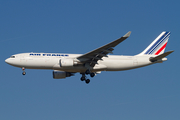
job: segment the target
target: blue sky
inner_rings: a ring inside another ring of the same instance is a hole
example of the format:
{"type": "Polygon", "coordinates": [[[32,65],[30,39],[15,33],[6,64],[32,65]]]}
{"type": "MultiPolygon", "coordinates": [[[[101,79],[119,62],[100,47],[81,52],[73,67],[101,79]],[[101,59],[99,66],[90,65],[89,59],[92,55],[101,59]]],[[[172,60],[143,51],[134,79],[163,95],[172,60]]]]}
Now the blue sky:
{"type": "Polygon", "coordinates": [[[121,119],[126,120],[157,120],[161,119],[166,120],[179,120],[180,116],[179,112],[180,108],[179,54],[180,49],[179,44],[179,30],[180,26],[179,7],[180,2],[176,0],[171,1],[165,0],[138,1],[128,0],[106,0],[102,1],[98,0],[90,0],[86,1],[80,0],[73,1],[67,0],[54,0],[50,1],[46,0],[16,0],[0,1],[0,15],[1,19],[0,28],[0,46],[1,50],[0,85],[0,119],[3,120],[57,120],[61,119],[66,120],[101,120],[99,119],[108,120],[110,119],[117,120],[121,119]],[[90,85],[80,81],[80,74],[76,74],[76,76],[67,78],[63,80],[54,80],[52,77],[52,70],[26,70],[27,74],[22,77],[22,69],[10,66],[3,61],[13,54],[27,52],[44,52],[67,53],[79,53],[83,54],[112,41],[122,36],[128,31],[132,31],[131,36],[125,41],[117,46],[113,52],[118,55],[134,55],[139,53],[143,50],[163,31],[170,31],[171,35],[166,50],[175,50],[175,52],[168,56],[168,60],[162,64],[158,64],[128,71],[112,72],[103,72],[92,79],[90,85]]]}

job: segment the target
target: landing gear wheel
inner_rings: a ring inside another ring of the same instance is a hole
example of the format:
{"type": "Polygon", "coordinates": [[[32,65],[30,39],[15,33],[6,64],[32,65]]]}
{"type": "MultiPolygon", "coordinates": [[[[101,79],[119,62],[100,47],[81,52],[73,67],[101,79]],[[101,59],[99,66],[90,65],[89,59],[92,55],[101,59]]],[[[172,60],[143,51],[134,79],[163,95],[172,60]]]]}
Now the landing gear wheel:
{"type": "Polygon", "coordinates": [[[22,75],[25,75],[26,73],[27,72],[22,72],[22,75]]]}
{"type": "Polygon", "coordinates": [[[90,81],[88,78],[87,80],[84,81],[88,84],[90,81]]]}
{"type": "Polygon", "coordinates": [[[95,73],[90,73],[90,76],[93,77],[95,76],[95,73]]]}
{"type": "Polygon", "coordinates": [[[85,81],[85,82],[87,85],[90,81],[90,79],[87,79],[85,74],[87,73],[81,73],[82,75],[81,79],[80,77],[81,81],[85,81]]]}
{"type": "Polygon", "coordinates": [[[85,77],[81,77],[81,81],[84,81],[85,79],[85,77]]]}
{"type": "Polygon", "coordinates": [[[85,73],[82,73],[81,81],[87,80],[86,79],[85,73]]]}

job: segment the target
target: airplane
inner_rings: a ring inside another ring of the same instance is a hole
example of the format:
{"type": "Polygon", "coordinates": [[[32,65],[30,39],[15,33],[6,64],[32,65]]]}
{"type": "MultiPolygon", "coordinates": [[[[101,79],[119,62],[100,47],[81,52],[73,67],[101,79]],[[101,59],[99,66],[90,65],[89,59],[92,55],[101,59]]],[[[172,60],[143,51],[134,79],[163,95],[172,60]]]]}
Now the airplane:
{"type": "Polygon", "coordinates": [[[54,53],[24,53],[12,55],[11,57],[6,59],[5,62],[9,64],[10,65],[17,67],[22,68],[22,74],[24,75],[26,74],[25,69],[49,69],[53,70],[53,78],[56,79],[63,79],[67,77],[74,76],[75,73],[79,73],[82,75],[81,80],[88,84],[90,82],[90,78],[89,80],[86,75],[90,75],[90,77],[94,77],[97,74],[101,73],[101,71],[117,71],[128,70],[142,67],[150,65],[157,63],[161,63],[167,60],[165,57],[175,51],[169,51],[164,53],[170,34],[170,32],[164,31],[148,46],[145,50],[138,54],[133,56],[113,55],[109,55],[109,53],[113,53],[114,47],[129,37],[131,33],[131,31],[130,31],[127,33],[122,37],[105,45],[98,48],[94,50],[84,54],[76,54],[54,53]]]}

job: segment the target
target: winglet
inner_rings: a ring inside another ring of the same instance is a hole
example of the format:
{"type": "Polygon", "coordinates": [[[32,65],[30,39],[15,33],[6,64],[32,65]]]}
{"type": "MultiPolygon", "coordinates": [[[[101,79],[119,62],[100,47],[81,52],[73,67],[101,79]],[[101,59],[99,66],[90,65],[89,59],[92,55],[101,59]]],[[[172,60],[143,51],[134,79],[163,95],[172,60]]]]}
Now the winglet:
{"type": "Polygon", "coordinates": [[[123,36],[124,37],[129,37],[131,33],[131,31],[130,31],[123,36]]]}

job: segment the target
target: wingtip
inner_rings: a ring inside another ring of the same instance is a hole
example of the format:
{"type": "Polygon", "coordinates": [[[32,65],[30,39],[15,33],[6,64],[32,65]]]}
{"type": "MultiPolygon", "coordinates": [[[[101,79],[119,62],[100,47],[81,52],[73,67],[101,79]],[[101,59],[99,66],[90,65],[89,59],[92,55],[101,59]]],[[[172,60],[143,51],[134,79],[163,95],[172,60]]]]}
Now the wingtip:
{"type": "Polygon", "coordinates": [[[129,37],[131,33],[131,31],[130,31],[123,36],[124,37],[129,37]]]}

